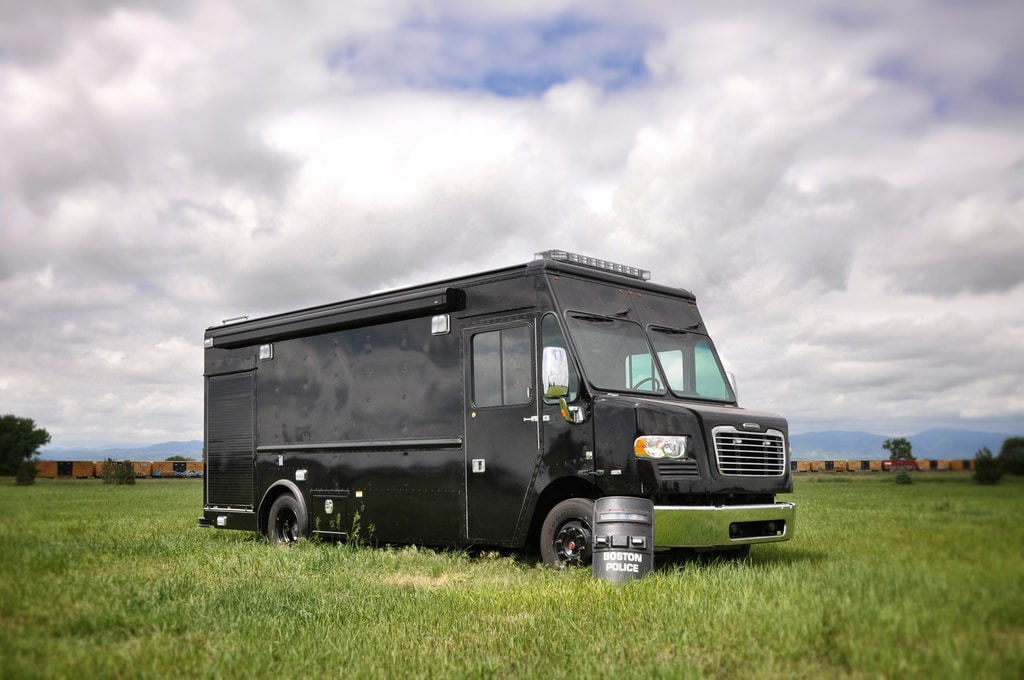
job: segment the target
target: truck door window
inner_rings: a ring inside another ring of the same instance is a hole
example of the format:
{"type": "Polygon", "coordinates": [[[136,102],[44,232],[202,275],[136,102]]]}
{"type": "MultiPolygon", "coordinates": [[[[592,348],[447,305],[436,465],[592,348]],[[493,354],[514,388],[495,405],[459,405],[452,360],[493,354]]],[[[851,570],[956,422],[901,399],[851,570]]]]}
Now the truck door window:
{"type": "MultiPolygon", "coordinates": [[[[568,350],[563,333],[554,315],[546,314],[542,322],[542,341],[544,347],[557,347],[568,350]]],[[[569,392],[566,396],[566,402],[572,402],[577,398],[579,387],[579,375],[574,363],[570,357],[569,364],[569,392]]],[[[557,403],[557,399],[544,399],[549,403],[557,403]]]]}
{"type": "Polygon", "coordinates": [[[530,326],[523,325],[479,333],[472,337],[472,350],[473,400],[477,407],[497,406],[528,403],[531,399],[530,391],[533,371],[530,326]]]}

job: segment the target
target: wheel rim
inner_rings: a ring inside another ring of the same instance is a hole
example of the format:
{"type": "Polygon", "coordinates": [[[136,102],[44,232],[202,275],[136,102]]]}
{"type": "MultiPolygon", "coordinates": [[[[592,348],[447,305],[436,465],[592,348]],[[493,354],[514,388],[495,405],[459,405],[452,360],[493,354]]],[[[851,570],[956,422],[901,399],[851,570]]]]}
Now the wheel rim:
{"type": "Polygon", "coordinates": [[[589,525],[579,520],[574,520],[562,525],[555,537],[554,543],[555,553],[560,564],[581,564],[588,558],[591,535],[589,525]]]}
{"type": "Polygon", "coordinates": [[[279,511],[275,519],[275,524],[276,534],[282,543],[291,543],[297,541],[298,537],[297,529],[298,519],[295,513],[289,509],[285,508],[279,511]]]}

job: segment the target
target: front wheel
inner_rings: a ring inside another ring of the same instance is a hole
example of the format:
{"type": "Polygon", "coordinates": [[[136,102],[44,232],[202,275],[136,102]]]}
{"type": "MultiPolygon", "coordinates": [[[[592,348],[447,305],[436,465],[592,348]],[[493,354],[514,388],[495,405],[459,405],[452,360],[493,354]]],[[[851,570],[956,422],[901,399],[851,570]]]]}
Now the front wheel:
{"type": "Polygon", "coordinates": [[[295,497],[289,494],[284,494],[276,499],[271,506],[267,522],[266,535],[270,542],[276,544],[291,544],[305,537],[307,529],[305,513],[301,504],[295,497]]]}
{"type": "Polygon", "coordinates": [[[582,498],[572,498],[557,504],[548,514],[542,526],[540,540],[540,552],[546,565],[557,568],[563,568],[569,566],[585,566],[591,563],[593,545],[594,501],[582,498]]]}

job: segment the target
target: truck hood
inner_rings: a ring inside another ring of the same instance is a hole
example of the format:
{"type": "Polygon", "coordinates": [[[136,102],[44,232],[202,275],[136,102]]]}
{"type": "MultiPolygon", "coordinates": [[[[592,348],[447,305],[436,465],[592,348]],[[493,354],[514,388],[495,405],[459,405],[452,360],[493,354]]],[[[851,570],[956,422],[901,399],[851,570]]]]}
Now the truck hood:
{"type": "Polygon", "coordinates": [[[765,411],[751,410],[733,406],[683,400],[674,400],[618,395],[608,395],[600,399],[610,405],[629,406],[637,412],[638,428],[646,433],[657,433],[648,428],[667,427],[672,428],[662,433],[667,434],[676,433],[679,426],[662,421],[668,420],[696,418],[707,437],[713,428],[722,425],[731,425],[741,429],[757,432],[763,432],[770,429],[780,430],[786,437],[788,443],[788,422],[781,415],[765,411]]]}

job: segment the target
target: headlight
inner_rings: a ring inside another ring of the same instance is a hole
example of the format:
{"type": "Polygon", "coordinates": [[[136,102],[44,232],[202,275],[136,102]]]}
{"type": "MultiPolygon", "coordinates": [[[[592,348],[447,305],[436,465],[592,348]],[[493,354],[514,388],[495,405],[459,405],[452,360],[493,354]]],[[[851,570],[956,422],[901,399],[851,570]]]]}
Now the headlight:
{"type": "Polygon", "coordinates": [[[681,459],[686,457],[688,436],[670,436],[649,435],[636,438],[634,446],[635,456],[656,459],[666,458],[673,459],[681,459]]]}

